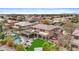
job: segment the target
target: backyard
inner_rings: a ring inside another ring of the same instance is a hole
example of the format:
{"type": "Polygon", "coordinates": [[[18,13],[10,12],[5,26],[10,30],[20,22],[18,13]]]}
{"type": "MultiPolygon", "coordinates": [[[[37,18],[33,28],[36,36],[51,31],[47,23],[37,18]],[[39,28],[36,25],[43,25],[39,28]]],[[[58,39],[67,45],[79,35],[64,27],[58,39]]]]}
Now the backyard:
{"type": "Polygon", "coordinates": [[[34,51],[34,48],[37,48],[42,47],[43,49],[41,50],[46,51],[54,51],[58,50],[57,46],[55,44],[51,43],[50,44],[47,40],[40,38],[36,38],[38,39],[34,39],[32,43],[32,45],[27,48],[27,51],[34,51]]]}

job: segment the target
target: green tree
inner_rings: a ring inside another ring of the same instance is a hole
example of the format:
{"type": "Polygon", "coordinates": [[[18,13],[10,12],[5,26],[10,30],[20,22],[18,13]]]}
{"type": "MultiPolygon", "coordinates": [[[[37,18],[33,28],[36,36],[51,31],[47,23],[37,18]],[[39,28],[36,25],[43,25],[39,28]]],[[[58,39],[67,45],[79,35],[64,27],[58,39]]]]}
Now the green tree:
{"type": "Polygon", "coordinates": [[[0,39],[4,39],[5,37],[5,36],[4,32],[0,32],[0,39]]]}
{"type": "Polygon", "coordinates": [[[47,19],[45,19],[40,22],[44,24],[49,24],[49,20],[47,19]]]}
{"type": "Polygon", "coordinates": [[[43,49],[44,51],[48,51],[49,49],[48,50],[49,44],[50,43],[46,42],[43,44],[43,49]]]}
{"type": "Polygon", "coordinates": [[[0,40],[0,44],[3,45],[7,44],[6,43],[6,40],[0,40]]]}
{"type": "Polygon", "coordinates": [[[77,15],[76,17],[72,18],[71,22],[76,23],[78,23],[79,21],[79,17],[77,15]]]}
{"type": "Polygon", "coordinates": [[[43,45],[43,50],[46,51],[54,51],[58,50],[57,46],[54,44],[47,42],[46,41],[43,45]]]}

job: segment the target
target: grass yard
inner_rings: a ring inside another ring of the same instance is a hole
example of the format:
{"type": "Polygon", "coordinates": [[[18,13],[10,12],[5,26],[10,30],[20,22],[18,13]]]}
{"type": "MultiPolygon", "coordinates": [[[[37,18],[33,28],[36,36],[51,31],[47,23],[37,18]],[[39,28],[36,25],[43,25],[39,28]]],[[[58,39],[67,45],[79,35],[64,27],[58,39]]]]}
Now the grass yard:
{"type": "Polygon", "coordinates": [[[38,38],[39,39],[35,39],[32,43],[32,45],[26,50],[30,51],[34,51],[34,48],[37,47],[43,47],[43,43],[46,42],[42,39],[38,38]]]}
{"type": "MultiPolygon", "coordinates": [[[[41,47],[45,49],[46,48],[47,49],[48,49],[48,51],[52,48],[53,48],[56,46],[52,44],[45,40],[45,39],[38,38],[36,39],[32,42],[32,45],[27,48],[27,51],[34,51],[34,47],[35,48],[41,47]],[[45,45],[44,46],[44,44],[45,44],[45,45]]],[[[52,49],[54,50],[56,49],[52,49]]],[[[46,50],[45,50],[45,51],[46,51],[46,50]]]]}

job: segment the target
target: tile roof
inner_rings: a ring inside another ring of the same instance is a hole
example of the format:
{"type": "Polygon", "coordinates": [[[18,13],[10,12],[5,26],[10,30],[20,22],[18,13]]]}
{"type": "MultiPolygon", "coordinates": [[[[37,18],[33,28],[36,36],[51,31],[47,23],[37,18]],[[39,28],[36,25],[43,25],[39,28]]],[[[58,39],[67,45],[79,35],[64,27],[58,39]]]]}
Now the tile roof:
{"type": "Polygon", "coordinates": [[[59,26],[48,25],[42,24],[39,24],[32,26],[33,28],[45,30],[53,30],[54,28],[58,28],[59,26]]]}
{"type": "Polygon", "coordinates": [[[72,34],[72,35],[79,36],[79,29],[75,29],[73,33],[72,34]]]}

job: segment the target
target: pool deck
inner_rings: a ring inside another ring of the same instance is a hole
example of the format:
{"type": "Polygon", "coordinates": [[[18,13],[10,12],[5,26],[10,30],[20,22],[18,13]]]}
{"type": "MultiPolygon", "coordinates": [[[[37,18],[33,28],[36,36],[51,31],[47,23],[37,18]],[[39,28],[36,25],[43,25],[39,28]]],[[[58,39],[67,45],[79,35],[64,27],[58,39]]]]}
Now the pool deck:
{"type": "Polygon", "coordinates": [[[24,38],[22,40],[24,41],[22,42],[25,46],[26,47],[30,45],[31,45],[31,44],[33,40],[33,38],[31,39],[30,37],[30,39],[24,36],[21,36],[24,38]]]}

